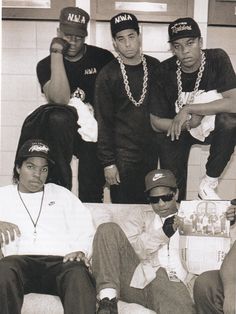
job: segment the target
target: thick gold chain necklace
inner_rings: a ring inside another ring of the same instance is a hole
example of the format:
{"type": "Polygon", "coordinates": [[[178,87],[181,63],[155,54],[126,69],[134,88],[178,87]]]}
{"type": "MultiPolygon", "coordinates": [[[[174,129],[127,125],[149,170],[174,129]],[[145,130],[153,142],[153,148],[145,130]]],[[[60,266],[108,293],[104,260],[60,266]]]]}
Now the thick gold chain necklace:
{"type": "MultiPolygon", "coordinates": [[[[184,105],[183,99],[182,96],[182,84],[181,73],[182,75],[181,68],[181,63],[177,58],[176,65],[177,63],[177,68],[176,73],[177,77],[178,97],[175,103],[175,108],[177,114],[184,105]]],[[[198,91],[199,87],[201,81],[205,66],[206,60],[205,54],[202,50],[201,52],[201,62],[198,73],[197,78],[195,84],[194,90],[191,92],[190,97],[187,104],[189,105],[193,103],[194,99],[195,96],[198,91]]]]}
{"type": "Polygon", "coordinates": [[[143,84],[142,93],[138,102],[133,97],[130,88],[128,78],[125,67],[123,61],[119,55],[117,57],[118,63],[119,61],[121,71],[123,78],[124,83],[126,92],[128,97],[133,104],[137,107],[139,107],[143,102],[144,101],[147,90],[148,74],[147,64],[146,59],[142,53],[141,55],[141,59],[143,67],[144,74],[143,79],[143,84]]]}
{"type": "Polygon", "coordinates": [[[44,195],[44,188],[43,190],[40,206],[37,218],[36,217],[36,221],[34,221],[25,203],[26,202],[24,202],[19,190],[19,184],[17,188],[17,189],[19,197],[23,205],[27,212],[32,223],[34,227],[34,231],[33,236],[35,242],[37,235],[37,224],[41,214],[43,205],[44,195]]]}

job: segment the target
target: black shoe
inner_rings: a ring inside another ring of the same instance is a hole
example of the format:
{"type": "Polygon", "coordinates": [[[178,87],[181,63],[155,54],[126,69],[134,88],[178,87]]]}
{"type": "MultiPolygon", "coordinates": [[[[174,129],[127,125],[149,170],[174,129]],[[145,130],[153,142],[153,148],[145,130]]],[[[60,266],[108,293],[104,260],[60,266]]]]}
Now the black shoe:
{"type": "Polygon", "coordinates": [[[105,298],[99,301],[99,307],[97,313],[98,314],[118,314],[117,298],[110,299],[106,298],[105,298]]]}

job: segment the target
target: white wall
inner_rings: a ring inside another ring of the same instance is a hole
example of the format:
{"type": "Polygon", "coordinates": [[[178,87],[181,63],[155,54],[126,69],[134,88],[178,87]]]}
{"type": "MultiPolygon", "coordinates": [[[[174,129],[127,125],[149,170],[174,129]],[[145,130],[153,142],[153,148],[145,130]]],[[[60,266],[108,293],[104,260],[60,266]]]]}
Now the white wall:
{"type": "MultiPolygon", "coordinates": [[[[1,159],[0,172],[0,186],[11,183],[12,168],[15,152],[19,136],[21,126],[27,114],[45,102],[44,98],[41,94],[35,71],[37,62],[48,54],[49,47],[51,39],[56,35],[57,22],[39,21],[3,21],[2,26],[2,86],[1,119],[1,142],[0,155],[1,159]]],[[[207,27],[207,1],[203,0],[195,0],[194,12],[194,16],[200,25],[206,47],[221,47],[227,51],[230,56],[236,71],[236,28],[232,27],[207,27]]],[[[141,23],[143,51],[161,60],[165,59],[171,55],[167,41],[167,25],[155,23],[141,23]]],[[[189,171],[187,191],[189,200],[196,197],[199,182],[205,171],[205,164],[208,154],[208,148],[204,147],[194,146],[191,151],[189,163],[189,171]]],[[[219,189],[219,193],[222,198],[232,198],[236,197],[236,154],[233,155],[232,161],[225,171],[220,182],[219,189]]],[[[91,29],[87,42],[93,44],[112,50],[113,50],[110,33],[109,22],[97,22],[91,29]]],[[[77,1],[77,5],[90,12],[90,0],[84,0],[82,1],[77,1]]],[[[73,161],[74,177],[74,191],[77,190],[76,170],[77,164],[75,160],[73,161]]]]}

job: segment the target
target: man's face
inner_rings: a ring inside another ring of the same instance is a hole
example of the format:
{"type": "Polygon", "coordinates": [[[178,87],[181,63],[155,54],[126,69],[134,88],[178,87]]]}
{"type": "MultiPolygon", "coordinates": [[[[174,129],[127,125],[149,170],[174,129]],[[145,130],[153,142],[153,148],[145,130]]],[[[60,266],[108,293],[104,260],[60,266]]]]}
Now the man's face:
{"type": "Polygon", "coordinates": [[[83,52],[85,40],[85,37],[82,37],[74,35],[68,34],[64,34],[61,30],[60,32],[60,36],[70,44],[70,45],[67,51],[66,50],[66,55],[70,57],[74,57],[78,55],[79,53],[83,52]]]}
{"type": "Polygon", "coordinates": [[[113,40],[113,43],[115,48],[121,55],[124,59],[134,59],[138,57],[139,59],[140,55],[140,37],[137,32],[133,29],[128,29],[118,32],[113,40]]]}
{"type": "Polygon", "coordinates": [[[164,218],[168,216],[177,212],[177,206],[176,202],[177,198],[177,194],[172,191],[169,187],[156,187],[152,189],[149,191],[150,202],[155,213],[164,218]]]}
{"type": "Polygon", "coordinates": [[[188,72],[192,72],[196,71],[199,67],[201,62],[201,55],[202,39],[200,38],[182,38],[172,42],[171,45],[172,51],[180,61],[183,71],[188,72]]]}
{"type": "Polygon", "coordinates": [[[41,157],[31,157],[29,158],[28,158],[23,162],[21,167],[17,167],[16,169],[19,175],[19,191],[25,193],[33,193],[38,192],[42,190],[47,178],[48,174],[48,163],[46,159],[41,157]]]}

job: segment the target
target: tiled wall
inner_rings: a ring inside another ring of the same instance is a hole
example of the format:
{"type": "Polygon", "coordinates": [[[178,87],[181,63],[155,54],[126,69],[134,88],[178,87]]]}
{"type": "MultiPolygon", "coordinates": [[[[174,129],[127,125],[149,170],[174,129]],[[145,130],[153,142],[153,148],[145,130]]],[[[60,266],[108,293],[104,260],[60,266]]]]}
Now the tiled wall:
{"type": "MultiPolygon", "coordinates": [[[[35,68],[38,61],[48,54],[48,49],[50,44],[51,38],[56,35],[57,22],[31,21],[3,21],[2,26],[2,92],[1,115],[1,146],[0,155],[1,159],[0,172],[0,186],[11,183],[11,179],[13,160],[21,126],[27,114],[45,102],[44,98],[41,94],[38,82],[36,76],[35,68]]],[[[236,28],[219,27],[215,28],[211,27],[207,28],[206,19],[206,14],[201,14],[201,10],[205,10],[199,3],[205,4],[206,2],[197,0],[195,7],[195,17],[200,24],[206,47],[223,47],[229,54],[236,71],[236,28]]],[[[150,24],[146,23],[141,25],[142,31],[143,52],[163,60],[171,55],[167,41],[167,25],[163,24],[150,24]]],[[[204,173],[204,168],[208,153],[208,148],[203,148],[194,146],[191,151],[189,164],[188,195],[189,199],[196,197],[198,185],[201,177],[204,173]]],[[[236,197],[236,154],[234,154],[231,164],[225,171],[219,186],[219,192],[222,198],[231,198],[236,197]]],[[[104,22],[91,23],[91,32],[97,32],[90,37],[95,39],[90,42],[113,51],[112,43],[109,28],[109,24],[104,22]]],[[[77,165],[77,161],[73,160],[72,165],[74,172],[74,176],[73,181],[74,187],[73,191],[76,192],[77,188],[76,171],[77,165]]],[[[87,43],[91,40],[89,36],[87,43]]]]}

